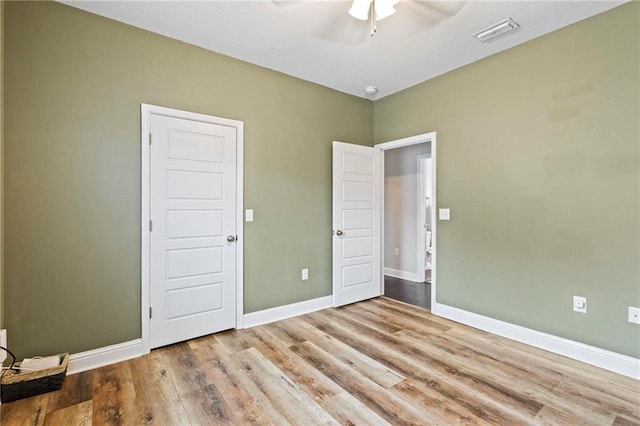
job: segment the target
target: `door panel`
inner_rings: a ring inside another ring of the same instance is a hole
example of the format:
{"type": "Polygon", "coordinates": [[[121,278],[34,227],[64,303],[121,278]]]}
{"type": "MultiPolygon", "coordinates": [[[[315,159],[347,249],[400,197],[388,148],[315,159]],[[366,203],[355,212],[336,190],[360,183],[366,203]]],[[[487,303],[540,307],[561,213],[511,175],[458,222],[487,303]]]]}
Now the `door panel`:
{"type": "Polygon", "coordinates": [[[152,114],[151,119],[152,144],[150,148],[151,170],[150,206],[153,228],[150,234],[150,296],[152,311],[150,325],[151,347],[157,347],[235,327],[236,311],[236,242],[227,242],[227,235],[236,235],[236,128],[152,114]]]}
{"type": "Polygon", "coordinates": [[[334,307],[378,296],[381,294],[381,238],[381,212],[380,149],[337,142],[333,142],[333,285],[334,307]]]}

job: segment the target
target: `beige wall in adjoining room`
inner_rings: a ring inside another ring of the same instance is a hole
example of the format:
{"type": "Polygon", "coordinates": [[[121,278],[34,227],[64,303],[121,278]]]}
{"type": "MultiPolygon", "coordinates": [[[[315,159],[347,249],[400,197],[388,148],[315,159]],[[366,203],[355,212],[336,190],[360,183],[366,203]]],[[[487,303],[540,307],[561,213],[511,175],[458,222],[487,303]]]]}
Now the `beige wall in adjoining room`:
{"type": "Polygon", "coordinates": [[[418,229],[418,181],[419,177],[418,164],[418,156],[430,154],[430,142],[384,151],[385,172],[384,189],[384,222],[384,267],[405,273],[415,274],[419,280],[424,279],[424,269],[423,265],[418,271],[417,258],[417,250],[418,238],[424,238],[424,230],[418,229]],[[395,252],[396,248],[400,251],[396,256],[395,252]]]}

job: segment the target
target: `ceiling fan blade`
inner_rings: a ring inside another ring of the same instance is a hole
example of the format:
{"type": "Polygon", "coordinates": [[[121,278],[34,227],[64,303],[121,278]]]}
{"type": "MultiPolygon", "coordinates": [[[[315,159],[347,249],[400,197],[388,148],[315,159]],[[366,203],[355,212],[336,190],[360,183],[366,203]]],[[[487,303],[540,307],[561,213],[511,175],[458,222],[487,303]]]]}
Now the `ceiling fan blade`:
{"type": "MultiPolygon", "coordinates": [[[[404,0],[399,3],[396,7],[397,13],[388,19],[391,26],[391,19],[393,19],[395,24],[400,21],[402,25],[395,25],[394,32],[401,37],[408,37],[430,29],[444,22],[452,17],[464,8],[465,2],[455,1],[448,2],[440,1],[404,0]]],[[[385,20],[378,26],[387,25],[387,20],[385,20]]]]}
{"type": "Polygon", "coordinates": [[[296,5],[303,3],[302,1],[298,0],[270,0],[271,3],[275,6],[279,8],[284,8],[296,5]]]}
{"type": "Polygon", "coordinates": [[[319,38],[325,39],[352,46],[362,44],[366,42],[371,38],[370,33],[370,26],[368,21],[362,21],[354,19],[345,12],[344,16],[341,16],[329,23],[318,35],[319,38]]]}
{"type": "Polygon", "coordinates": [[[400,0],[405,3],[413,3],[423,9],[422,12],[428,14],[437,19],[447,19],[455,15],[460,12],[467,2],[463,1],[442,1],[420,0],[409,0],[411,1],[400,0]]]}

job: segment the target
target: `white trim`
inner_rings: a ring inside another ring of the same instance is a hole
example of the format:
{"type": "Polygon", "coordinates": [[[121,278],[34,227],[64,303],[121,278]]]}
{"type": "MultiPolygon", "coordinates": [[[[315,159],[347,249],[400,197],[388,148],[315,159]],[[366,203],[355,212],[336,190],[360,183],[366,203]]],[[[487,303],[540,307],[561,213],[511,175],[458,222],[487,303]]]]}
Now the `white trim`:
{"type": "Polygon", "coordinates": [[[381,178],[380,193],[380,200],[381,200],[379,229],[381,234],[379,240],[380,263],[380,267],[382,271],[380,278],[380,287],[379,294],[384,297],[385,289],[385,284],[384,280],[385,270],[385,254],[384,237],[385,233],[384,229],[385,217],[384,219],[385,203],[385,154],[384,150],[380,150],[380,174],[381,178]]]}
{"type": "MultiPolygon", "coordinates": [[[[382,185],[382,194],[384,194],[384,151],[386,150],[423,143],[430,143],[432,163],[432,177],[431,181],[432,187],[432,207],[431,216],[432,238],[432,259],[431,282],[431,303],[436,304],[436,269],[437,264],[436,260],[437,246],[437,222],[436,218],[437,206],[437,195],[436,190],[437,186],[436,177],[437,164],[436,147],[437,132],[431,132],[405,138],[382,143],[373,146],[382,150],[381,160],[382,164],[381,172],[382,185]]],[[[384,262],[384,198],[382,198],[381,225],[381,252],[382,262],[384,262]]],[[[382,294],[384,294],[384,275],[381,279],[382,294]]],[[[383,275],[385,270],[384,265],[381,269],[380,274],[383,275]]]]}
{"type": "MultiPolygon", "coordinates": [[[[426,187],[425,182],[426,179],[425,162],[431,158],[430,154],[422,154],[417,156],[417,211],[416,233],[417,237],[416,267],[416,274],[423,277],[419,282],[425,282],[426,252],[426,230],[425,226],[426,222],[426,206],[425,191],[426,187]]],[[[429,175],[429,183],[431,178],[429,175]]]]}
{"type": "Polygon", "coordinates": [[[386,150],[398,148],[413,145],[427,142],[435,140],[436,131],[427,133],[404,138],[381,143],[374,145],[376,147],[382,150],[386,150]]]}
{"type": "Polygon", "coordinates": [[[434,305],[437,303],[436,296],[436,289],[437,251],[437,200],[437,171],[436,150],[437,146],[436,139],[436,132],[430,133],[431,149],[431,174],[432,195],[431,218],[431,229],[432,233],[431,238],[431,245],[432,249],[431,256],[432,261],[431,276],[431,304],[434,305]]]}
{"type": "Polygon", "coordinates": [[[148,227],[150,216],[150,157],[148,139],[150,131],[150,124],[151,114],[215,124],[236,128],[236,141],[237,145],[236,166],[236,232],[237,238],[236,283],[236,328],[243,328],[244,314],[244,296],[243,267],[244,263],[243,202],[243,157],[244,133],[242,121],[228,119],[197,113],[156,106],[142,103],[141,110],[141,242],[141,330],[142,354],[150,353],[150,320],[148,316],[150,301],[150,286],[149,279],[150,257],[150,243],[148,227]]]}
{"type": "Polygon", "coordinates": [[[333,296],[331,295],[295,303],[276,307],[254,312],[244,315],[244,327],[247,328],[270,323],[281,320],[309,313],[328,308],[333,306],[333,296]]]}
{"type": "Polygon", "coordinates": [[[411,272],[394,269],[392,268],[384,267],[384,275],[389,276],[396,278],[410,281],[415,282],[424,282],[424,279],[421,280],[418,273],[411,272]]]}
{"type": "Polygon", "coordinates": [[[137,339],[125,342],[70,355],[67,374],[74,374],[135,358],[139,357],[143,355],[141,339],[137,339]]]}
{"type": "Polygon", "coordinates": [[[538,331],[481,315],[443,304],[433,303],[431,310],[433,314],[476,328],[504,337],[580,361],[636,379],[640,379],[640,359],[635,358],[538,331]]]}

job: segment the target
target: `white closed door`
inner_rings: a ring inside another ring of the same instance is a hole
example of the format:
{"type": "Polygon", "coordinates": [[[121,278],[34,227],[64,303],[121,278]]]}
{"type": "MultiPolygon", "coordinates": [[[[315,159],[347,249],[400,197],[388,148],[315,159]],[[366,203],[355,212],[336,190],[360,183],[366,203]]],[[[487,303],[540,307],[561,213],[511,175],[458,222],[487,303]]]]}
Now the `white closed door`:
{"type": "Polygon", "coordinates": [[[236,307],[236,128],[153,114],[151,118],[150,166],[151,176],[150,201],[150,346],[154,348],[235,327],[236,307]]]}
{"type": "Polygon", "coordinates": [[[339,306],[375,297],[381,295],[381,182],[380,178],[381,168],[380,149],[338,142],[333,142],[333,220],[333,298],[334,306],[339,306]]]}

